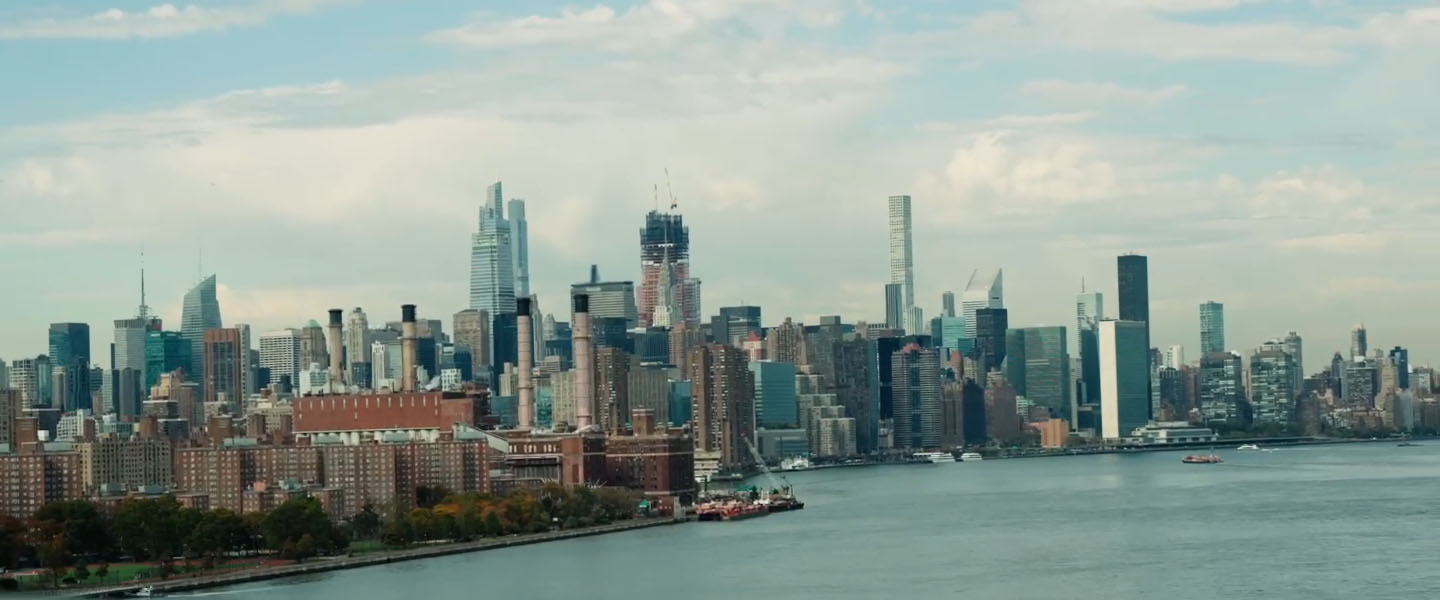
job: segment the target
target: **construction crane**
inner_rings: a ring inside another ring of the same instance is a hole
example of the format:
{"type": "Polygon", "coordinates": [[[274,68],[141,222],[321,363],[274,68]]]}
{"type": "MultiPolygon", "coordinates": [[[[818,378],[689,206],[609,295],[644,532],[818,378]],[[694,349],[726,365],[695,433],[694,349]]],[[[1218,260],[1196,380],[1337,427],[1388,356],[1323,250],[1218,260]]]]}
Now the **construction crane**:
{"type": "Polygon", "coordinates": [[[670,210],[674,210],[678,207],[678,202],[672,190],[670,175],[668,171],[668,166],[664,169],[667,182],[667,193],[671,202],[670,210]]]}
{"type": "Polygon", "coordinates": [[[782,485],[769,468],[765,461],[752,441],[746,436],[742,436],[746,443],[748,449],[754,460],[769,481],[773,491],[788,494],[790,487],[786,479],[786,485],[782,485]]]}

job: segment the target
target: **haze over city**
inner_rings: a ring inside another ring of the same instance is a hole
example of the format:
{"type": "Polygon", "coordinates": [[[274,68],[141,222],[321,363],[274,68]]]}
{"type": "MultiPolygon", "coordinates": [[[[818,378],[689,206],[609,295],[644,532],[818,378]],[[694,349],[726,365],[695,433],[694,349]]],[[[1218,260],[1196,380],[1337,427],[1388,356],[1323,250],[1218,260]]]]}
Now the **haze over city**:
{"type": "Polygon", "coordinates": [[[47,322],[94,323],[93,356],[102,357],[109,322],[134,313],[143,248],[150,303],[167,323],[179,323],[181,295],[204,273],[217,273],[225,323],[250,323],[257,331],[299,326],[333,306],[361,306],[383,320],[402,302],[415,302],[426,317],[444,318],[465,306],[469,243],[486,184],[503,179],[511,196],[527,199],[533,287],[545,310],[563,310],[565,290],[597,264],[604,279],[639,279],[636,234],[644,213],[674,194],[691,230],[693,273],[704,281],[704,314],[741,302],[764,306],[765,325],[838,313],[848,320],[883,321],[887,195],[913,196],[916,304],[937,315],[943,290],[961,291],[972,269],[1003,267],[1012,326],[1072,324],[1079,285],[1113,294],[1115,255],[1130,251],[1149,255],[1153,344],[1197,347],[1199,303],[1224,301],[1230,346],[1242,352],[1293,329],[1307,338],[1307,372],[1347,345],[1350,326],[1363,321],[1376,348],[1404,343],[1418,365],[1436,356],[1440,325],[1424,317],[1440,284],[1422,268],[1437,256],[1423,233],[1435,225],[1440,165],[1431,100],[1440,95],[1440,12],[1429,2],[1162,0],[882,4],[846,0],[647,2],[619,5],[400,3],[276,0],[195,6],[109,1],[7,5],[0,13],[0,68],[12,83],[0,103],[0,238],[8,311],[0,323],[0,357],[43,353],[47,322]]]}

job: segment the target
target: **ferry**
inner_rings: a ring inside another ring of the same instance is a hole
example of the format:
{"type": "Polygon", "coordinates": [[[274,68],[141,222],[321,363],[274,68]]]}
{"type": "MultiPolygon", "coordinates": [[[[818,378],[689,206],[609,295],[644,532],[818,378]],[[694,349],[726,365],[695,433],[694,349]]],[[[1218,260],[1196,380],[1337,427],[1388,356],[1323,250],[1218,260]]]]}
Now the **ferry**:
{"type": "Polygon", "coordinates": [[[931,463],[935,464],[948,463],[954,463],[956,460],[953,454],[948,452],[923,452],[912,455],[912,461],[919,463],[931,463]]]}
{"type": "Polygon", "coordinates": [[[1182,462],[1188,464],[1216,464],[1224,462],[1219,456],[1212,454],[1208,455],[1188,455],[1182,458],[1182,462]]]}
{"type": "Polygon", "coordinates": [[[1237,450],[1242,451],[1257,451],[1262,449],[1258,445],[1251,443],[1247,443],[1237,447],[1237,450]]]}
{"type": "Polygon", "coordinates": [[[983,456],[976,452],[965,452],[961,454],[960,459],[963,462],[977,462],[983,460],[983,456]]]}

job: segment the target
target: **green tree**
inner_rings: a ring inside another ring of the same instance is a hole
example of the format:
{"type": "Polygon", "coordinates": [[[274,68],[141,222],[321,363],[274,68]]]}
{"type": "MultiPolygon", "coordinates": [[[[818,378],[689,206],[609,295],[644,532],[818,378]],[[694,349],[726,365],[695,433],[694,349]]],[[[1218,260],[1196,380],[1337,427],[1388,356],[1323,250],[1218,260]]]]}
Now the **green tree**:
{"type": "Polygon", "coordinates": [[[47,571],[51,579],[52,586],[58,588],[63,571],[70,560],[70,551],[66,539],[61,535],[55,535],[38,546],[37,550],[41,564],[47,571]]]}
{"type": "Polygon", "coordinates": [[[372,503],[367,502],[357,514],[353,516],[350,520],[354,535],[359,540],[373,539],[379,535],[382,525],[380,517],[372,503]]]}
{"type": "Polygon", "coordinates": [[[439,504],[451,494],[446,488],[438,486],[418,486],[416,489],[416,505],[421,508],[429,509],[434,507],[439,504]]]}
{"type": "Polygon", "coordinates": [[[263,522],[263,529],[265,541],[268,547],[277,550],[283,549],[287,544],[298,545],[300,539],[308,534],[317,554],[330,552],[335,538],[334,527],[318,501],[313,498],[306,497],[289,500],[277,507],[267,514],[263,522]]]}
{"type": "Polygon", "coordinates": [[[500,520],[496,510],[489,510],[484,517],[484,531],[487,536],[500,536],[504,534],[505,530],[500,520]]]}
{"type": "Polygon", "coordinates": [[[131,499],[124,502],[116,513],[113,531],[122,551],[141,560],[157,560],[166,565],[173,557],[184,539],[180,521],[181,505],[172,497],[166,496],[161,498],[145,499],[131,499]]]}
{"type": "Polygon", "coordinates": [[[91,572],[86,564],[82,560],[73,567],[71,576],[78,581],[83,582],[91,576],[91,572]]]}
{"type": "Polygon", "coordinates": [[[109,525],[103,515],[92,502],[84,500],[69,500],[47,504],[41,507],[32,518],[31,527],[36,539],[50,540],[56,536],[62,536],[66,543],[67,551],[83,555],[102,554],[106,553],[110,547],[109,525]]]}
{"type": "Polygon", "coordinates": [[[102,563],[98,565],[94,571],[94,576],[98,579],[102,580],[109,575],[109,565],[106,563],[102,563]]]}
{"type": "Polygon", "coordinates": [[[292,558],[300,562],[317,554],[317,543],[316,538],[309,533],[305,533],[294,543],[294,549],[292,558]]]}
{"type": "Polygon", "coordinates": [[[26,528],[23,522],[8,515],[0,515],[0,568],[9,569],[14,568],[27,549],[26,538],[26,528]]]}

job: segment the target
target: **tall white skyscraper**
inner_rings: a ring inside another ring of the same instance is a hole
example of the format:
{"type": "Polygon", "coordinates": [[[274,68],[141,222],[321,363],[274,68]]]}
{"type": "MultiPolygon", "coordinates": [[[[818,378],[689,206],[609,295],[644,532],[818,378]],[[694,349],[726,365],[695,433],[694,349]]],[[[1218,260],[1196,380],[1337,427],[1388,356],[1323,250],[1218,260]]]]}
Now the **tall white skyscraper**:
{"type": "Polygon", "coordinates": [[[917,319],[916,311],[912,310],[915,304],[911,204],[911,197],[906,194],[888,197],[890,282],[900,284],[902,289],[901,313],[909,321],[904,325],[908,334],[920,333],[921,327],[917,319]]]}
{"type": "Polygon", "coordinates": [[[348,315],[344,335],[344,345],[347,364],[366,363],[370,362],[370,350],[371,336],[368,324],[368,318],[365,312],[359,307],[355,307],[348,315]]]}
{"type": "Polygon", "coordinates": [[[515,280],[514,293],[516,297],[530,297],[530,278],[528,266],[528,226],[526,218],[525,203],[524,199],[511,199],[508,204],[509,215],[508,220],[512,249],[512,269],[515,280]]]}
{"type": "Polygon", "coordinates": [[[973,339],[976,335],[976,311],[983,308],[1004,308],[1003,297],[1003,275],[1001,269],[975,269],[961,295],[961,310],[965,325],[965,337],[973,339]]]}
{"type": "Polygon", "coordinates": [[[516,292],[512,250],[511,227],[504,217],[501,182],[496,182],[487,188],[485,205],[481,207],[477,232],[472,237],[470,275],[469,308],[485,311],[492,316],[504,313],[514,313],[516,292]]]}
{"type": "Polygon", "coordinates": [[[1184,346],[1180,345],[1170,345],[1166,352],[1165,359],[1165,366],[1174,369],[1178,369],[1185,364],[1184,346]]]}

